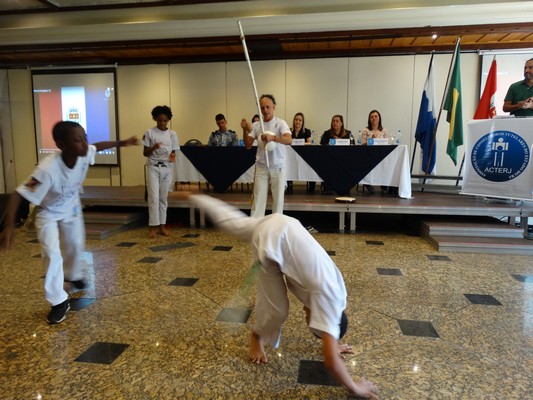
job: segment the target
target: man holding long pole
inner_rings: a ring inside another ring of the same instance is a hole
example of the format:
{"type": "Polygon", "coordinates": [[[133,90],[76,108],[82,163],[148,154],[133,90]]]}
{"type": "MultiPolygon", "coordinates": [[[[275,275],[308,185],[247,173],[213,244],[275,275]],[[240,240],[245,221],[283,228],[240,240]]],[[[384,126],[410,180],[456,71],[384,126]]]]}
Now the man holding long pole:
{"type": "Polygon", "coordinates": [[[292,138],[289,126],[285,121],[275,116],[276,101],[273,95],[265,94],[260,97],[260,105],[262,117],[262,121],[252,124],[245,119],[241,121],[244,143],[247,150],[252,148],[254,140],[258,141],[254,185],[253,202],[251,210],[251,217],[261,217],[265,215],[266,205],[268,194],[269,182],[273,198],[272,213],[283,213],[284,199],[284,193],[286,182],[286,150],[283,145],[292,145],[292,138]]]}

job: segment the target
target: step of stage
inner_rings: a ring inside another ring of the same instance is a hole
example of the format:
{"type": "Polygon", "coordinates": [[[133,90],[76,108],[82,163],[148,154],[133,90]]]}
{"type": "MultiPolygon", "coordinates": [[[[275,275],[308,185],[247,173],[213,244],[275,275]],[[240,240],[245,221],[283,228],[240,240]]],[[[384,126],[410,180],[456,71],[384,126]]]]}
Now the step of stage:
{"type": "Polygon", "coordinates": [[[420,231],[423,236],[428,237],[437,235],[446,236],[462,236],[504,238],[514,238],[518,239],[523,237],[523,229],[516,226],[492,217],[456,217],[450,216],[445,218],[425,219],[421,221],[420,231]]]}
{"type": "MultiPolygon", "coordinates": [[[[96,239],[103,240],[108,238],[115,234],[146,224],[148,220],[148,214],[146,209],[109,207],[89,207],[84,210],[85,231],[87,239],[96,239]],[[122,211],[125,209],[129,211],[122,211]]],[[[36,232],[34,228],[30,228],[25,233],[30,237],[37,237],[36,232]]]]}
{"type": "Polygon", "coordinates": [[[115,234],[141,225],[146,224],[148,216],[147,210],[142,208],[138,209],[134,208],[102,207],[88,207],[84,209],[84,213],[86,236],[89,239],[106,239],[115,234]]]}
{"type": "Polygon", "coordinates": [[[523,238],[523,229],[493,217],[471,217],[450,216],[446,217],[428,217],[420,221],[420,234],[440,251],[446,252],[492,254],[527,255],[533,255],[533,241],[523,238]]]}
{"type": "Polygon", "coordinates": [[[433,235],[427,239],[441,252],[463,253],[499,254],[514,255],[533,255],[533,240],[521,238],[504,238],[482,237],[460,236],[433,235]]]}

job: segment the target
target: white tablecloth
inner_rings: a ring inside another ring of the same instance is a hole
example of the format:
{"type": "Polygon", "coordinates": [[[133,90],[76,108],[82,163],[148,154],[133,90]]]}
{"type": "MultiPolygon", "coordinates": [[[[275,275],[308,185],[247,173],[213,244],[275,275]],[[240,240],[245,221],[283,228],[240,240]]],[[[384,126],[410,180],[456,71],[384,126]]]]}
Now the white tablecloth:
{"type": "MultiPolygon", "coordinates": [[[[410,169],[408,149],[406,145],[399,145],[358,183],[362,184],[390,186],[398,187],[398,193],[401,198],[412,198],[410,169]]],[[[289,146],[287,148],[287,180],[296,181],[312,181],[321,182],[322,180],[312,168],[289,146]]],[[[179,149],[176,154],[175,173],[175,181],[182,182],[207,182],[204,177],[179,149]]],[[[236,183],[252,183],[254,175],[254,167],[252,166],[236,180],[236,183]]]]}

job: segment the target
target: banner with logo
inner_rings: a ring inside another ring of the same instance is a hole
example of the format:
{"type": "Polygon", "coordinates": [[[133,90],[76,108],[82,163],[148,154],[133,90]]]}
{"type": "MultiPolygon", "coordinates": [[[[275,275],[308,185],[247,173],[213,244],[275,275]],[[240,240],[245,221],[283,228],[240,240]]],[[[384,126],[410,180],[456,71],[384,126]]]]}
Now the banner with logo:
{"type": "Polygon", "coordinates": [[[465,167],[462,194],[478,195],[511,199],[533,200],[533,175],[531,161],[531,154],[533,142],[533,118],[496,118],[487,120],[473,120],[468,123],[468,134],[466,139],[465,158],[465,167]]]}

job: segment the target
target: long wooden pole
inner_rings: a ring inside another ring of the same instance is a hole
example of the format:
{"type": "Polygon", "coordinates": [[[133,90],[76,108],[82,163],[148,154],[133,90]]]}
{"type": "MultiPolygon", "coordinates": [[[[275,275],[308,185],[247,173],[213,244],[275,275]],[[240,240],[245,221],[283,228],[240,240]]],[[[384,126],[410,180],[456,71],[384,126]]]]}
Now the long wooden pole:
{"type": "MultiPolygon", "coordinates": [[[[252,82],[258,113],[260,120],[261,131],[264,135],[265,130],[264,127],[264,122],[263,117],[261,111],[260,102],[255,81],[254,75],[244,34],[240,20],[238,20],[237,23],[239,28],[240,36],[241,43],[242,43],[245,56],[249,70],[250,77],[252,82]]],[[[267,168],[269,168],[269,157],[268,150],[265,145],[265,156],[266,160],[267,168]]]]}

